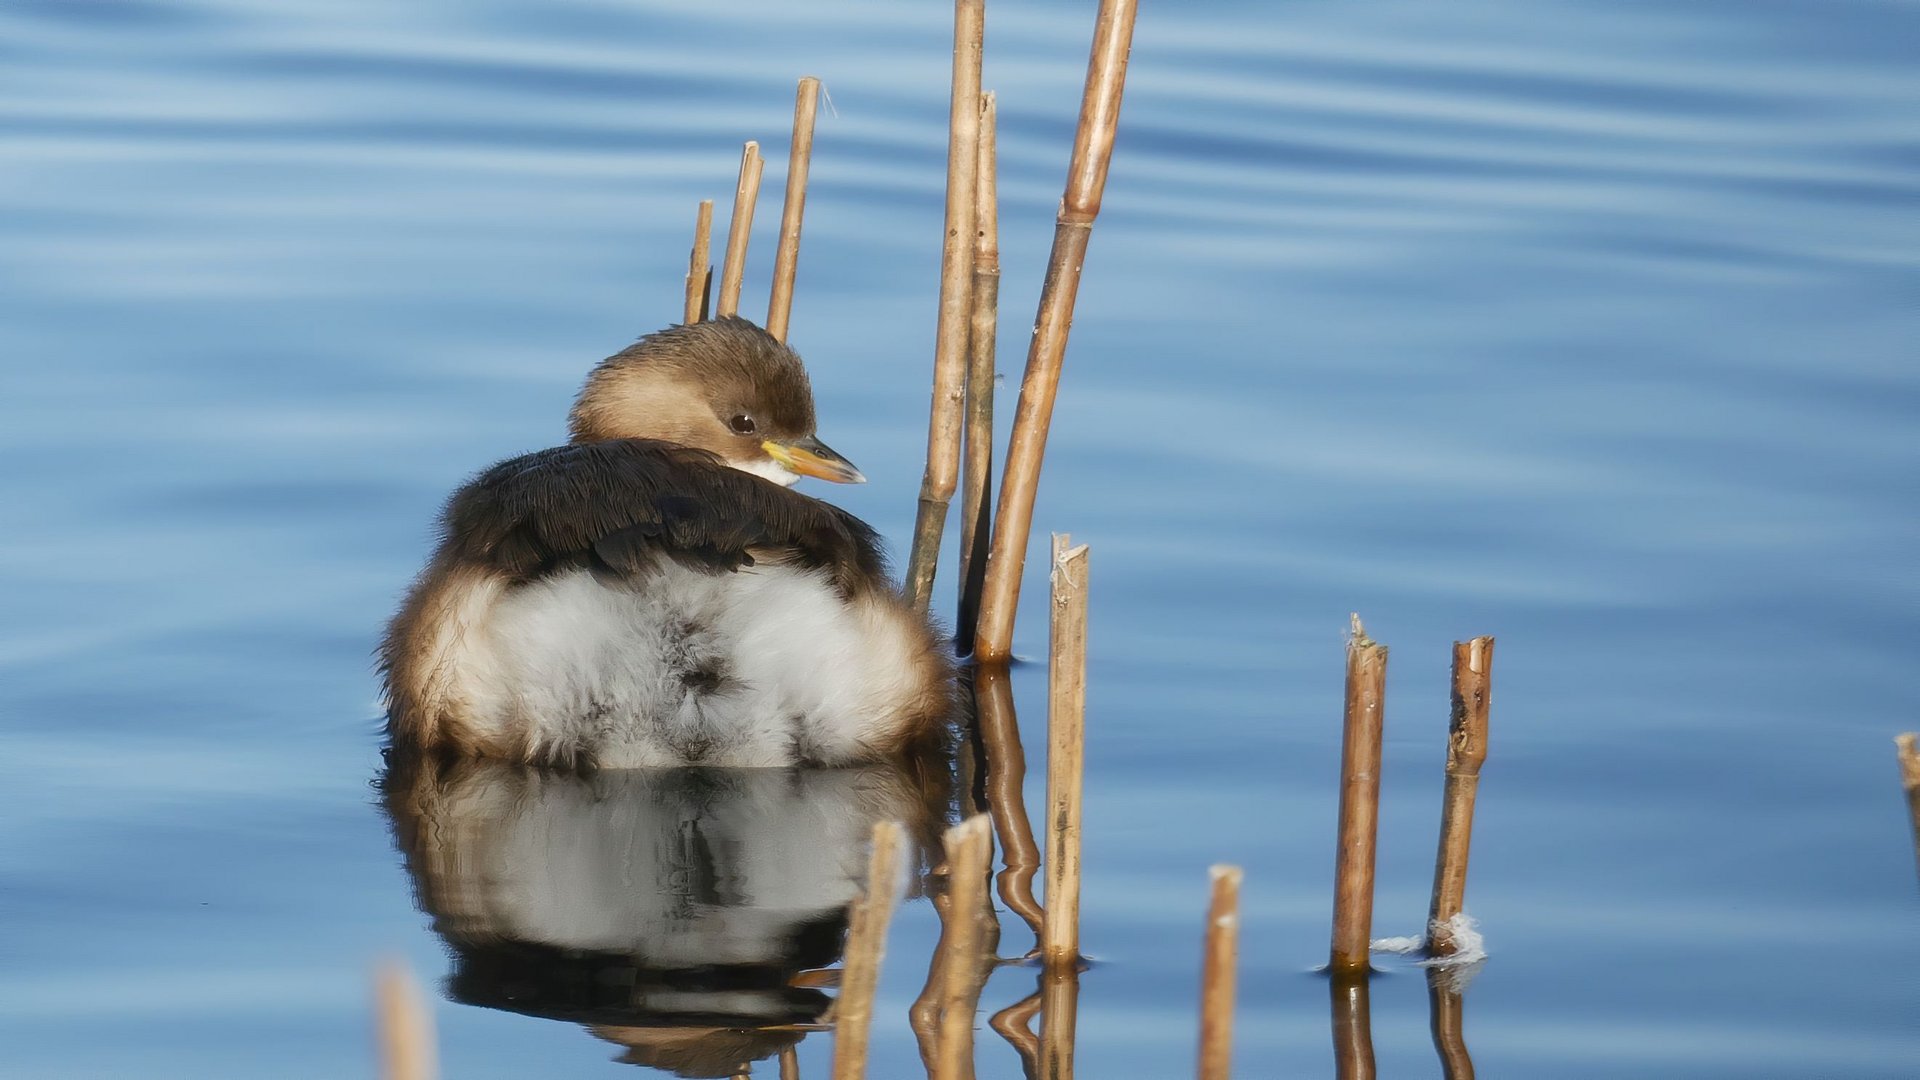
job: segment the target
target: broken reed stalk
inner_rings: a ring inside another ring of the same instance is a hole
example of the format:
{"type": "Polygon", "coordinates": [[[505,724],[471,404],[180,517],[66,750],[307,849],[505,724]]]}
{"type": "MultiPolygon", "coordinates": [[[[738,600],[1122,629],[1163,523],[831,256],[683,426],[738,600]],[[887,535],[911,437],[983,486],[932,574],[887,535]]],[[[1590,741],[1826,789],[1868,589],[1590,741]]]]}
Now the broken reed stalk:
{"type": "Polygon", "coordinates": [[[1076,966],[1044,969],[1041,974],[1041,1026],[1039,1038],[1039,1077],[1043,1080],[1072,1080],[1074,1073],[1074,1057],[1077,1022],[1077,1006],[1080,973],[1076,966]]]}
{"type": "Polygon", "coordinates": [[[888,927],[894,907],[896,887],[905,840],[904,830],[897,822],[883,821],[873,826],[865,894],[852,905],[839,995],[836,1000],[832,1080],[860,1080],[864,1077],[874,997],[877,987],[888,927]]]}
{"type": "Polygon", "coordinates": [[[976,223],[965,401],[964,450],[961,481],[960,590],[955,637],[961,652],[972,652],[991,539],[993,432],[998,299],[1000,279],[997,198],[997,102],[992,91],[982,94],[978,160],[976,171],[976,223]]]}
{"type": "Polygon", "coordinates": [[[719,294],[715,307],[716,314],[722,318],[737,315],[745,271],[748,247],[764,164],[757,142],[749,141],[744,144],[721,276],[719,294]]]}
{"type": "Polygon", "coordinates": [[[1045,446],[1090,234],[1099,211],[1116,132],[1136,12],[1136,0],[1100,0],[1074,146],[1007,453],[982,597],[974,655],[987,661],[1010,658],[1016,609],[1045,446]]]}
{"type": "Polygon", "coordinates": [[[689,269],[685,284],[684,323],[691,324],[706,320],[708,316],[712,273],[710,262],[710,244],[713,200],[703,200],[699,203],[694,239],[689,258],[689,269]]]}
{"type": "Polygon", "coordinates": [[[784,342],[787,338],[795,283],[806,193],[820,88],[818,78],[807,76],[798,81],[782,216],[765,329],[774,338],[784,342]]]}
{"type": "Polygon", "coordinates": [[[433,1080],[437,1075],[437,1056],[432,1019],[419,989],[408,970],[400,962],[390,961],[381,965],[376,978],[377,1030],[383,1080],[433,1080]]]}
{"type": "Polygon", "coordinates": [[[781,1051],[778,1058],[780,1080],[801,1080],[800,1075],[798,1056],[796,1047],[788,1046],[781,1051]]]}
{"type": "Polygon", "coordinates": [[[1072,547],[1068,534],[1053,535],[1052,605],[1049,680],[1046,888],[1042,951],[1047,966],[1073,968],[1079,961],[1079,904],[1081,885],[1081,838],[1083,797],[1089,547],[1072,547]]]}
{"type": "Polygon", "coordinates": [[[1358,614],[1353,615],[1348,648],[1334,908],[1329,968],[1336,973],[1367,973],[1373,900],[1387,648],[1368,638],[1358,614]]]}
{"type": "Polygon", "coordinates": [[[1367,972],[1336,972],[1329,979],[1332,1035],[1334,1051],[1336,1080],[1375,1080],[1377,1074],[1370,1024],[1370,986],[1367,972]]]}
{"type": "Polygon", "coordinates": [[[1453,983],[1452,973],[1439,968],[1429,968],[1427,972],[1430,1012],[1430,1028],[1435,1048],[1441,1064],[1443,1080],[1475,1080],[1474,1068],[1464,1040],[1463,1023],[1463,996],[1453,983]]]}
{"type": "Polygon", "coordinates": [[[1197,1076],[1201,1080],[1227,1080],[1230,1074],[1233,1018],[1236,992],[1239,927],[1239,897],[1243,876],[1242,867],[1217,864],[1211,868],[1211,898],[1207,919],[1202,977],[1201,1022],[1197,1076]]]}
{"type": "Polygon", "coordinates": [[[946,516],[958,479],[972,289],[972,260],[975,244],[975,187],[981,120],[979,101],[984,32],[984,0],[956,0],[949,123],[949,147],[941,280],[927,455],[904,591],[917,612],[925,612],[929,606],[946,516]]]}
{"type": "Polygon", "coordinates": [[[973,1074],[975,1014],[982,986],[984,924],[989,915],[987,880],[991,856],[990,819],[985,815],[977,815],[946,831],[945,846],[949,871],[948,956],[940,994],[939,1043],[931,1080],[970,1080],[973,1074]]]}
{"type": "Polygon", "coordinates": [[[1896,737],[1895,742],[1916,843],[1916,859],[1920,861],[1920,736],[1915,733],[1905,733],[1896,737]]]}
{"type": "Polygon", "coordinates": [[[1491,672],[1494,638],[1485,636],[1453,644],[1451,703],[1442,818],[1428,921],[1427,952],[1434,956],[1452,955],[1456,950],[1450,921],[1463,910],[1477,787],[1487,748],[1491,672]]]}
{"type": "Polygon", "coordinates": [[[1027,771],[1024,751],[1015,711],[1009,674],[1005,664],[987,664],[974,667],[974,692],[981,743],[986,759],[987,801],[1001,845],[1004,868],[997,878],[998,892],[1005,906],[1020,916],[1038,939],[1045,915],[1033,893],[1033,882],[1040,865],[1040,852],[1024,798],[1024,783],[1027,771]]]}

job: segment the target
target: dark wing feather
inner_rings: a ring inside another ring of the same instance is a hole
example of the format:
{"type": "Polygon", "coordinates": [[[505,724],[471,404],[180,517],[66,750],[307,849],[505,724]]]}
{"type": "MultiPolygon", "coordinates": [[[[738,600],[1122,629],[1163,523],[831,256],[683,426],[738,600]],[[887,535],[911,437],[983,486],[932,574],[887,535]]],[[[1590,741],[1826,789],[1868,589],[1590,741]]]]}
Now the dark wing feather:
{"type": "Polygon", "coordinates": [[[489,566],[521,581],[564,567],[595,566],[623,575],[645,575],[663,558],[709,573],[730,572],[766,559],[811,568],[826,568],[844,593],[886,582],[878,539],[867,525],[843,510],[727,466],[707,452],[651,440],[609,440],[556,447],[504,461],[483,472],[451,497],[442,518],[444,551],[458,561],[489,566]]]}

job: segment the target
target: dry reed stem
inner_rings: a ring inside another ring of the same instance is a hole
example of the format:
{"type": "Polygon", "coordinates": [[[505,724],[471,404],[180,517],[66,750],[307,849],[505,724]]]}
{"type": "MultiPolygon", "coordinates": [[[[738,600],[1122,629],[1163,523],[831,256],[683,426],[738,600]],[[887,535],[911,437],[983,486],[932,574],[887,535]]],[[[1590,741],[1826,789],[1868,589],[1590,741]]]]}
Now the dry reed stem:
{"type": "Polygon", "coordinates": [[[997,194],[997,101],[992,91],[982,95],[978,164],[976,170],[976,222],[965,402],[964,452],[961,479],[960,590],[955,637],[962,652],[972,651],[991,540],[993,413],[996,375],[997,309],[1000,279],[997,194]]]}
{"type": "Polygon", "coordinates": [[[924,612],[929,606],[946,516],[958,479],[966,375],[975,239],[975,185],[981,122],[979,102],[984,29],[984,0],[956,0],[949,123],[949,149],[941,280],[927,457],[905,583],[906,594],[917,611],[924,612]]]}
{"type": "Polygon", "coordinates": [[[692,324],[707,319],[712,276],[710,261],[710,242],[713,205],[712,199],[699,202],[694,239],[689,258],[689,269],[685,284],[684,323],[692,324]]]}
{"type": "Polygon", "coordinates": [[[781,1051],[778,1058],[780,1080],[800,1080],[800,1073],[797,1048],[790,1046],[781,1051]]]}
{"type": "Polygon", "coordinates": [[[437,1075],[437,1054],[432,1018],[418,986],[407,968],[395,960],[381,964],[376,977],[377,1031],[383,1080],[433,1080],[437,1075]]]}
{"type": "Polygon", "coordinates": [[[737,315],[745,271],[748,248],[764,163],[757,142],[749,141],[744,144],[722,270],[716,312],[721,318],[737,315]]]}
{"type": "Polygon", "coordinates": [[[1493,637],[1484,636],[1453,644],[1451,704],[1442,820],[1428,920],[1428,953],[1435,956],[1451,955],[1456,949],[1449,921],[1463,909],[1477,787],[1487,748],[1493,637]]]}
{"type": "Polygon", "coordinates": [[[1042,1001],[1039,1060],[1039,1077],[1043,1080],[1072,1080],[1074,1073],[1074,1058],[1080,973],[1076,965],[1045,969],[1040,976],[1042,1001]]]}
{"type": "Polygon", "coordinates": [[[1903,785],[1907,799],[1914,832],[1916,848],[1916,860],[1920,860],[1920,736],[1915,733],[1904,733],[1895,738],[1903,785]]]}
{"type": "Polygon", "coordinates": [[[1243,876],[1242,867],[1217,864],[1211,868],[1211,899],[1208,912],[1203,959],[1200,1041],[1197,1075],[1201,1080],[1227,1080],[1231,1070],[1232,1031],[1236,990],[1239,929],[1239,897],[1243,876]]]}
{"type": "Polygon", "coordinates": [[[990,819],[984,815],[977,815],[947,831],[945,841],[949,871],[950,920],[947,962],[940,997],[939,1045],[931,1080],[970,1080],[973,1074],[974,1022],[979,996],[985,984],[981,973],[992,969],[981,961],[984,925],[989,915],[987,879],[991,858],[990,819]]]}
{"type": "Polygon", "coordinates": [[[1033,892],[1032,884],[1040,866],[1040,852],[1024,800],[1025,756],[1013,701],[1010,677],[1005,664],[983,664],[973,669],[977,720],[987,764],[986,787],[987,800],[1001,846],[1004,869],[996,878],[998,892],[1005,906],[1020,916],[1038,940],[1045,915],[1033,892]]]}
{"type": "Polygon", "coordinates": [[[1430,1011],[1430,1025],[1433,1042],[1441,1064],[1443,1080],[1474,1080],[1474,1068],[1464,1040],[1463,1023],[1463,998],[1459,990],[1453,988],[1450,972],[1437,968],[1428,968],[1427,975],[1430,1011]]]}
{"type": "Polygon", "coordinates": [[[1359,972],[1335,972],[1330,979],[1331,1026],[1334,1051],[1336,1080],[1376,1080],[1376,1066],[1371,1036],[1369,974],[1363,970],[1359,972]]]}
{"type": "Polygon", "coordinates": [[[836,1080],[860,1080],[864,1078],[874,996],[877,988],[888,926],[892,915],[905,838],[904,830],[897,822],[883,821],[874,825],[865,894],[852,905],[840,991],[835,1004],[835,1033],[832,1077],[836,1080]]]}
{"type": "Polygon", "coordinates": [[[1357,614],[1352,616],[1348,653],[1334,906],[1330,966],[1336,974],[1368,971],[1376,851],[1387,648],[1369,639],[1357,614]]]}
{"type": "Polygon", "coordinates": [[[771,336],[784,342],[787,338],[795,283],[804,209],[820,89],[819,79],[807,75],[798,81],[782,216],[765,328],[771,336]]]}
{"type": "Polygon", "coordinates": [[[1013,1048],[1021,1061],[1023,1075],[1031,1080],[1040,1074],[1040,1042],[1031,1027],[1032,1018],[1040,1012],[1043,1003],[1041,990],[1036,989],[1034,993],[993,1015],[989,1020],[989,1026],[1013,1048]]]}
{"type": "Polygon", "coordinates": [[[1072,547],[1068,534],[1053,535],[1052,607],[1049,670],[1049,714],[1047,876],[1042,951],[1047,965],[1072,967],[1079,962],[1079,914],[1084,757],[1089,547],[1072,547]]]}
{"type": "Polygon", "coordinates": [[[993,538],[982,595],[974,655],[988,661],[1010,658],[1014,623],[1038,483],[1088,241],[1100,205],[1115,138],[1136,11],[1136,0],[1102,0],[1098,13],[1074,147],[1016,411],[993,528],[993,538]]]}

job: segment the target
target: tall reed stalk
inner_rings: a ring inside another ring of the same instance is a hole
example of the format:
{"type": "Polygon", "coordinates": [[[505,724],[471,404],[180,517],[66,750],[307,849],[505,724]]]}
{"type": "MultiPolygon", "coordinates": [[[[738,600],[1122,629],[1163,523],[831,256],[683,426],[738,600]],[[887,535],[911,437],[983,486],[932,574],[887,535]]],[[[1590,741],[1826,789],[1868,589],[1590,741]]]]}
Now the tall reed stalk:
{"type": "Polygon", "coordinates": [[[686,278],[683,322],[689,325],[706,319],[708,315],[712,277],[710,262],[710,245],[713,200],[703,200],[699,203],[693,244],[690,252],[688,273],[686,278]]]}
{"type": "Polygon", "coordinates": [[[744,278],[748,248],[764,163],[757,142],[749,141],[744,144],[721,276],[719,294],[715,307],[718,316],[728,317],[737,315],[744,278]]]}
{"type": "Polygon", "coordinates": [[[782,216],[769,297],[769,307],[765,328],[770,335],[783,342],[787,339],[795,284],[804,210],[821,82],[814,76],[800,78],[797,89],[782,216]]]}
{"type": "Polygon", "coordinates": [[[955,631],[956,642],[962,652],[972,652],[991,541],[993,414],[996,376],[997,310],[1000,280],[997,191],[997,99],[992,91],[982,94],[978,163],[976,171],[976,224],[965,402],[964,452],[961,481],[960,592],[955,631]]]}
{"type": "Polygon", "coordinates": [[[1330,968],[1336,973],[1367,973],[1373,902],[1387,649],[1368,637],[1357,613],[1352,618],[1347,657],[1345,708],[1330,968]]]}
{"type": "Polygon", "coordinates": [[[1042,951],[1047,966],[1073,968],[1079,963],[1079,906],[1081,882],[1081,837],[1083,800],[1089,547],[1072,547],[1069,535],[1056,533],[1053,539],[1052,608],[1049,673],[1048,753],[1046,891],[1042,951]]]}
{"type": "Polygon", "coordinates": [[[1239,896],[1244,872],[1239,866],[1217,865],[1211,868],[1211,899],[1208,911],[1202,974],[1201,1027],[1197,1075],[1200,1080],[1228,1080],[1231,1070],[1232,1030],[1236,991],[1239,930],[1239,896]]]}
{"type": "Polygon", "coordinates": [[[927,458],[904,588],[916,611],[928,609],[946,516],[958,479],[972,299],[976,214],[975,184],[979,158],[981,69],[984,40],[984,0],[956,0],[949,122],[948,168],[941,280],[927,458]]]}
{"type": "Polygon", "coordinates": [[[1487,751],[1491,669],[1494,639],[1485,636],[1453,644],[1449,738],[1441,827],[1428,920],[1427,951],[1434,956],[1452,955],[1456,950],[1451,921],[1463,909],[1477,787],[1487,751]]]}
{"type": "Polygon", "coordinates": [[[983,587],[975,656],[986,661],[1010,658],[1015,615],[1042,462],[1091,229],[1099,212],[1116,134],[1137,7],[1136,0],[1102,0],[1098,12],[1072,156],[1015,416],[993,528],[993,540],[983,587]]]}

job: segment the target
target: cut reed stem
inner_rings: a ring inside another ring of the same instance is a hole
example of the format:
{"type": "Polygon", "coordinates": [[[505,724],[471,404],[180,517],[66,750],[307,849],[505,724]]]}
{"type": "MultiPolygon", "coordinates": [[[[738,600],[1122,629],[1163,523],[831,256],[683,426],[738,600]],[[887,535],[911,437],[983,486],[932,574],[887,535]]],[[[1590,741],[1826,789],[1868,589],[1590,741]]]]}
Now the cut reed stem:
{"type": "Polygon", "coordinates": [[[1041,1026],[1039,1038],[1039,1075],[1042,1080],[1072,1080],[1074,1073],[1074,1057],[1077,1022],[1077,1006],[1080,973],[1076,965],[1049,967],[1041,972],[1041,1026]]]}
{"type": "Polygon", "coordinates": [[[978,163],[976,171],[976,222],[965,403],[964,453],[961,482],[960,594],[955,636],[960,652],[972,652],[991,539],[993,432],[998,299],[1000,279],[997,199],[997,102],[992,91],[982,94],[978,163]]]}
{"type": "Polygon", "coordinates": [[[865,894],[852,905],[839,995],[836,1000],[833,1080],[862,1080],[865,1072],[874,996],[877,988],[887,931],[895,903],[895,894],[905,840],[904,831],[898,823],[887,821],[874,824],[865,894]]]}
{"type": "Polygon", "coordinates": [[[1052,608],[1049,671],[1049,715],[1047,875],[1042,951],[1047,966],[1073,968],[1079,963],[1079,902],[1081,886],[1081,837],[1083,796],[1089,547],[1072,547],[1068,534],[1053,535],[1052,608]]]}
{"type": "Polygon", "coordinates": [[[1227,1080],[1231,1070],[1232,1027],[1235,1002],[1239,929],[1239,895],[1243,877],[1242,867],[1229,865],[1217,865],[1211,868],[1211,898],[1207,919],[1202,978],[1201,1023],[1197,1076],[1202,1080],[1227,1080]]]}
{"type": "Polygon", "coordinates": [[[1368,961],[1373,901],[1387,648],[1368,638],[1358,615],[1354,614],[1348,645],[1344,726],[1330,967],[1336,973],[1363,973],[1369,970],[1368,961]]]}
{"type": "Polygon", "coordinates": [[[1040,866],[1040,852],[1024,799],[1026,761],[1013,700],[1010,678],[1005,664],[982,664],[973,668],[977,719],[986,762],[986,796],[1001,846],[1004,868],[997,878],[997,891],[1006,907],[1021,916],[1038,940],[1045,915],[1033,892],[1033,882],[1040,866]]]}
{"type": "Polygon", "coordinates": [[[981,121],[979,101],[984,31],[984,0],[956,0],[949,123],[949,149],[941,280],[927,457],[906,578],[906,594],[917,612],[928,609],[947,511],[958,480],[970,320],[976,209],[975,188],[981,121]]]}
{"type": "Polygon", "coordinates": [[[418,986],[408,970],[396,960],[381,965],[376,977],[377,1029],[381,1061],[381,1076],[386,1080],[433,1080],[437,1075],[437,1056],[432,1019],[418,986]]]}
{"type": "Polygon", "coordinates": [[[1478,780],[1487,752],[1491,672],[1494,638],[1485,636],[1453,644],[1451,702],[1443,811],[1428,921],[1428,953],[1434,956],[1452,955],[1456,949],[1450,921],[1463,909],[1478,780]]]}
{"type": "Polygon", "coordinates": [[[797,1048],[789,1046],[781,1051],[778,1058],[780,1080],[800,1080],[801,1076],[799,1066],[797,1048]]]}
{"type": "Polygon", "coordinates": [[[1098,13],[1074,147],[1015,416],[993,528],[993,539],[982,593],[975,656],[989,660],[1006,660],[1011,654],[1014,621],[1044,451],[1090,233],[1100,207],[1117,128],[1136,11],[1136,0],[1102,0],[1098,13]]]}
{"type": "Polygon", "coordinates": [[[1920,862],[1920,736],[1915,733],[1904,733],[1895,738],[1903,783],[1913,827],[1916,847],[1916,860],[1920,862]]]}
{"type": "Polygon", "coordinates": [[[758,142],[749,141],[744,144],[721,276],[716,312],[721,318],[737,315],[745,271],[748,247],[764,162],[760,155],[758,142]]]}
{"type": "Polygon", "coordinates": [[[685,284],[684,323],[691,324],[706,320],[708,316],[712,274],[710,262],[710,243],[713,206],[712,199],[699,202],[694,239],[689,260],[689,269],[685,284]]]}
{"type": "Polygon", "coordinates": [[[1474,1080],[1474,1067],[1465,1043],[1463,1027],[1463,996],[1454,983],[1452,973],[1439,968],[1428,968],[1427,975],[1430,1011],[1430,1027],[1435,1048],[1441,1064],[1443,1080],[1474,1080]]]}
{"type": "Polygon", "coordinates": [[[784,342],[787,338],[795,283],[805,201],[820,89],[820,80],[811,76],[801,77],[798,84],[782,215],[765,329],[775,338],[784,342]]]}
{"type": "Polygon", "coordinates": [[[979,814],[947,831],[945,838],[949,877],[947,962],[940,994],[939,1046],[931,1080],[970,1080],[973,1074],[975,1013],[984,981],[981,973],[991,967],[982,963],[984,929],[989,913],[987,882],[991,852],[990,818],[979,814]]]}
{"type": "Polygon", "coordinates": [[[1336,1069],[1335,1080],[1374,1080],[1377,1074],[1371,1034],[1369,973],[1363,972],[1334,972],[1330,979],[1331,1027],[1336,1069]]]}

